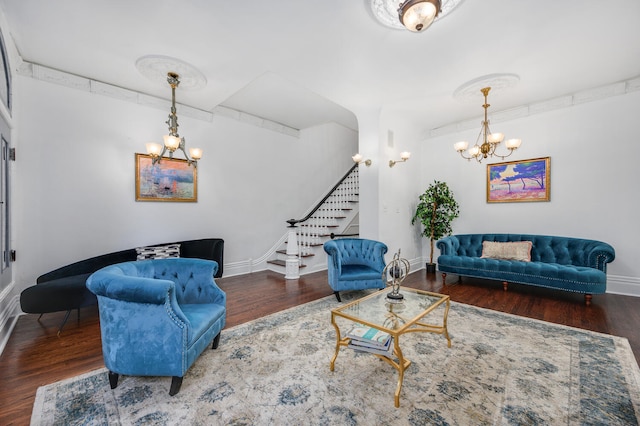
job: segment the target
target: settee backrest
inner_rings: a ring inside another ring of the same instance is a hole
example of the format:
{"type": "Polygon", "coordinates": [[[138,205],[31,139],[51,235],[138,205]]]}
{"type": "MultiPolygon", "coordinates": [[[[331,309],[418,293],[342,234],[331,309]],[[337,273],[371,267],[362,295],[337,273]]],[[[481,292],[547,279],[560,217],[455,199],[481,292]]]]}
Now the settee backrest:
{"type": "MultiPolygon", "coordinates": [[[[132,261],[136,261],[137,255],[135,248],[132,248],[116,252],[109,253],[82,260],[62,267],[42,275],[37,278],[37,283],[41,283],[70,276],[92,273],[104,267],[118,263],[132,261]]],[[[223,268],[223,262],[224,240],[217,238],[205,238],[207,239],[190,240],[173,243],[154,244],[149,247],[173,244],[180,244],[180,256],[187,258],[197,258],[216,261],[219,265],[215,277],[218,278],[222,276],[223,268]]]]}
{"type": "Polygon", "coordinates": [[[452,236],[454,254],[473,257],[482,257],[483,241],[505,242],[532,241],[531,261],[567,265],[585,266],[603,269],[605,263],[613,261],[615,254],[613,247],[606,243],[599,241],[587,239],[557,236],[521,234],[460,234],[452,236]]]}
{"type": "Polygon", "coordinates": [[[219,298],[224,296],[213,280],[213,276],[217,269],[217,262],[199,259],[177,258],[168,258],[126,262],[110,265],[97,271],[90,280],[101,283],[93,287],[97,294],[109,297],[117,292],[117,298],[132,302],[140,302],[137,298],[141,297],[140,289],[150,285],[143,283],[138,287],[126,283],[128,278],[137,278],[159,280],[167,280],[174,283],[176,301],[179,305],[199,303],[217,303],[219,298]],[[126,294],[127,289],[131,289],[131,295],[126,294]],[[119,282],[125,283],[119,286],[119,282]]]}

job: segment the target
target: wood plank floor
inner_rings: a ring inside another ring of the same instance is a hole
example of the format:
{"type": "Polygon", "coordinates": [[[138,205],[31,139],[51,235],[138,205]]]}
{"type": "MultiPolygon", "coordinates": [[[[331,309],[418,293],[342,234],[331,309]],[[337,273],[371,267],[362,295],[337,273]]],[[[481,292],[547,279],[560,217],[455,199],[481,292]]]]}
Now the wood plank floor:
{"type": "MultiPolygon", "coordinates": [[[[39,322],[36,315],[25,315],[20,317],[9,341],[0,358],[0,425],[28,425],[37,387],[103,367],[97,307],[89,307],[81,310],[81,321],[76,321],[75,311],[59,338],[55,332],[65,313],[47,314],[39,322]]],[[[637,360],[640,359],[640,298],[608,294],[594,296],[593,305],[586,308],[581,295],[511,284],[508,292],[502,291],[502,283],[483,280],[465,279],[459,284],[455,276],[447,277],[447,285],[443,287],[439,275],[428,275],[422,270],[410,275],[402,285],[451,295],[453,301],[528,317],[628,338],[637,360]]],[[[218,284],[227,294],[227,328],[232,326],[333,294],[327,283],[326,271],[307,275],[297,280],[284,280],[282,275],[265,271],[246,275],[217,279],[218,284]]]]}

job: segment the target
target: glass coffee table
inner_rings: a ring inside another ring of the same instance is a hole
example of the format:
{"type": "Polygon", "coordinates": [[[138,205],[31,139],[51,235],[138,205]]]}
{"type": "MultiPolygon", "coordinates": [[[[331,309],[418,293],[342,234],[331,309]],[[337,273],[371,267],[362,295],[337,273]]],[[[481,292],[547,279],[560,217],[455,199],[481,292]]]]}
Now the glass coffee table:
{"type": "Polygon", "coordinates": [[[410,366],[411,361],[404,357],[401,349],[400,336],[408,333],[419,332],[430,332],[444,335],[450,348],[451,342],[447,329],[447,317],[450,306],[450,296],[403,287],[400,287],[400,293],[404,296],[401,303],[391,301],[386,298],[391,289],[384,289],[343,306],[331,310],[331,322],[336,330],[337,338],[335,353],[330,364],[330,370],[334,371],[335,362],[341,347],[347,347],[351,339],[341,332],[340,328],[336,321],[337,317],[346,318],[350,323],[343,325],[348,332],[355,323],[366,325],[390,334],[393,338],[393,356],[372,354],[383,360],[398,370],[399,376],[394,398],[395,407],[399,407],[401,389],[405,370],[410,366]],[[423,322],[431,315],[435,318],[434,310],[443,305],[443,319],[437,324],[423,322]]]}

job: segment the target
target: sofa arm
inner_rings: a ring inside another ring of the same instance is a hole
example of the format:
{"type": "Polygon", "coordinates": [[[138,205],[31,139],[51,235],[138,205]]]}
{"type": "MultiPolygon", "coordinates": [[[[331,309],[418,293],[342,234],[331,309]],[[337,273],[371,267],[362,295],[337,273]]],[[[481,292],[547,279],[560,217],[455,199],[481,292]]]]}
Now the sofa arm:
{"type": "Polygon", "coordinates": [[[606,243],[602,242],[596,242],[598,243],[591,247],[586,254],[587,258],[588,266],[596,268],[606,273],[606,264],[612,262],[615,258],[615,252],[614,248],[610,245],[606,243]]]}
{"type": "Polygon", "coordinates": [[[123,275],[102,270],[91,275],[87,280],[86,285],[89,290],[98,296],[103,296],[108,298],[127,302],[138,303],[163,304],[166,302],[169,292],[173,292],[174,288],[174,283],[169,280],[163,280],[123,275]]]}
{"type": "Polygon", "coordinates": [[[439,250],[441,255],[456,255],[459,247],[459,242],[456,236],[447,236],[437,241],[436,245],[439,250]]]}
{"type": "Polygon", "coordinates": [[[341,262],[339,261],[340,257],[340,251],[337,245],[333,239],[324,243],[323,247],[325,251],[329,256],[328,263],[329,269],[333,268],[333,270],[337,272],[338,276],[340,275],[341,267],[341,262]]]}

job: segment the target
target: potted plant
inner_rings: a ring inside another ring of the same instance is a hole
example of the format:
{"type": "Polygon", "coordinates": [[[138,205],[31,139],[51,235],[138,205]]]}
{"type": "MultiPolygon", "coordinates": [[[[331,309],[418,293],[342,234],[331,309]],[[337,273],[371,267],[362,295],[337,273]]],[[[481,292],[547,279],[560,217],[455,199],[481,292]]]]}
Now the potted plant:
{"type": "Polygon", "coordinates": [[[423,231],[421,235],[430,239],[430,256],[429,261],[426,265],[427,273],[435,273],[435,269],[436,265],[433,261],[434,247],[434,242],[445,236],[451,235],[452,231],[451,225],[453,220],[459,216],[459,207],[452,193],[446,183],[435,180],[428,187],[424,193],[419,196],[419,202],[411,222],[413,225],[418,220],[423,226],[423,231]]]}

